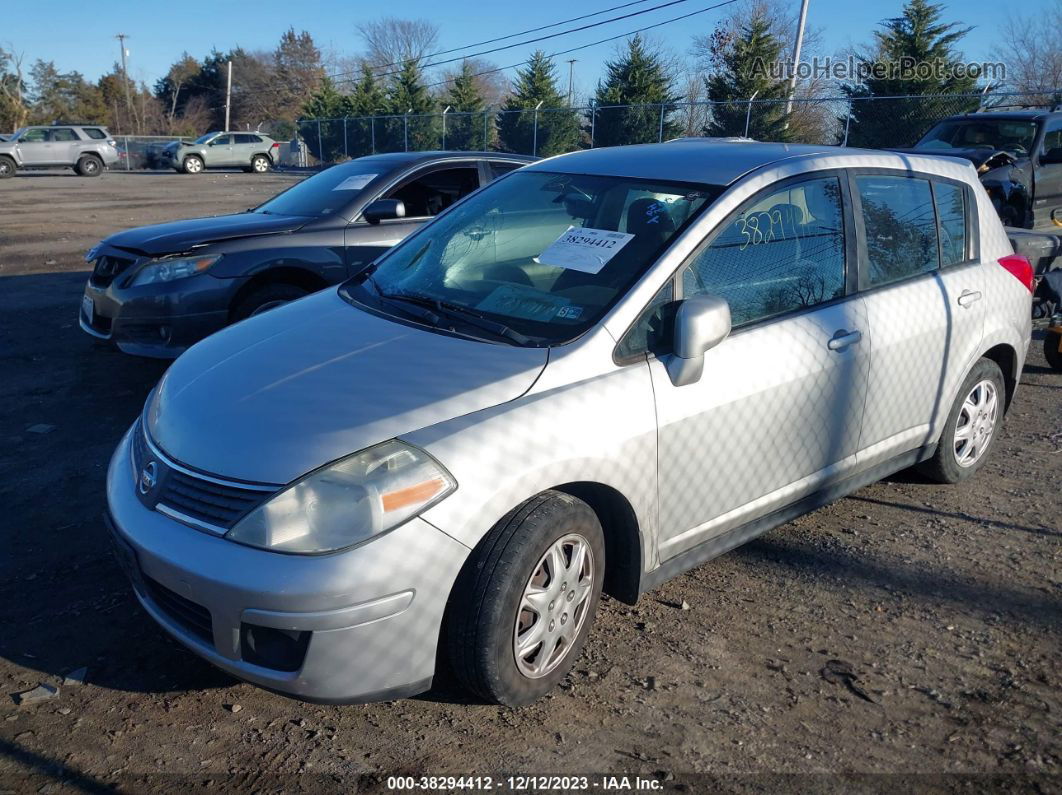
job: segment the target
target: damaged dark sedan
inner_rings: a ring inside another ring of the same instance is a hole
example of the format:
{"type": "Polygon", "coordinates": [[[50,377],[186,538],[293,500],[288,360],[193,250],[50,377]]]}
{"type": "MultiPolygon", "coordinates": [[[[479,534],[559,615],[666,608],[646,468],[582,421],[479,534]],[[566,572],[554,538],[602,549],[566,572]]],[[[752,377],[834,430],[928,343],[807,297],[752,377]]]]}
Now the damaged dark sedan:
{"type": "Polygon", "coordinates": [[[245,213],[153,225],[124,231],[106,238],[85,255],[92,267],[80,309],[80,327],[91,336],[116,343],[121,350],[136,355],[173,358],[202,338],[234,322],[346,280],[430,218],[498,176],[532,162],[536,158],[498,153],[419,152],[385,154],[361,158],[322,171],[245,213]]]}
{"type": "Polygon", "coordinates": [[[1005,226],[1058,232],[1062,227],[1062,110],[986,111],[951,117],[938,122],[911,150],[923,154],[938,154],[961,157],[970,160],[976,166],[981,180],[1005,226]]]}

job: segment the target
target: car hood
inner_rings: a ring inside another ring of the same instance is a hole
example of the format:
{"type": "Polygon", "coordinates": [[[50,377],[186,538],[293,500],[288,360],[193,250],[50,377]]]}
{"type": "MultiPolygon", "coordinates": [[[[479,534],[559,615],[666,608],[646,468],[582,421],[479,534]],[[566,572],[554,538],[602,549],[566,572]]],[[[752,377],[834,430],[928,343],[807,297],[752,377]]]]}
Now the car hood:
{"type": "Polygon", "coordinates": [[[913,153],[917,154],[960,158],[968,160],[979,169],[987,164],[989,168],[995,168],[1017,162],[1018,158],[1008,152],[990,147],[970,147],[966,148],[952,148],[948,149],[926,148],[896,149],[892,151],[913,153]]]}
{"type": "Polygon", "coordinates": [[[129,229],[106,238],[103,243],[110,246],[147,255],[182,253],[197,245],[229,239],[295,231],[310,221],[308,217],[273,215],[258,213],[241,213],[230,215],[191,219],[129,229]]]}
{"type": "Polygon", "coordinates": [[[215,475],[281,485],[329,462],[385,440],[517,398],[531,387],[548,360],[548,350],[487,343],[444,335],[381,318],[347,303],[332,288],[229,327],[192,347],[172,364],[148,402],[146,422],[152,439],[177,462],[215,475]]]}

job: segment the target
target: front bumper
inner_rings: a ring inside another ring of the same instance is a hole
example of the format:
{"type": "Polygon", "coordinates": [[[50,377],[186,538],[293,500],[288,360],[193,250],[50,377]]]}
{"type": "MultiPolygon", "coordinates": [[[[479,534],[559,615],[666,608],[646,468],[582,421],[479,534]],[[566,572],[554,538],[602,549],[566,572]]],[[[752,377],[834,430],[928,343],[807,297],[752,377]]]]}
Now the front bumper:
{"type": "Polygon", "coordinates": [[[83,331],[98,339],[114,341],[125,353],[158,358],[174,358],[196,342],[226,326],[230,318],[228,308],[243,279],[218,279],[206,273],[174,282],[138,287],[120,287],[120,277],[105,286],[94,285],[91,277],[86,285],[79,313],[79,323],[83,331]]]}
{"type": "Polygon", "coordinates": [[[111,460],[107,480],[108,517],[122,564],[143,607],[167,632],[198,655],[240,679],[304,700],[343,703],[384,700],[412,695],[430,688],[443,612],[453,583],[470,550],[420,518],[351,550],[328,555],[306,556],[273,553],[244,546],[180,523],[144,506],[135,496],[127,432],[111,460]],[[281,630],[299,643],[298,658],[285,671],[264,663],[249,641],[258,627],[281,630]]]}

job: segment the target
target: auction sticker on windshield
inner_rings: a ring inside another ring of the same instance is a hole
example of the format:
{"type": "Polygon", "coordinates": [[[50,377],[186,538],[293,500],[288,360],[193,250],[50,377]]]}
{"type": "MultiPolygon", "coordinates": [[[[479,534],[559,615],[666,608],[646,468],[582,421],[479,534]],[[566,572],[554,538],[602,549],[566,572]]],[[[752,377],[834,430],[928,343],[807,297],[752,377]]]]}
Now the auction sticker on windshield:
{"type": "Polygon", "coordinates": [[[519,285],[505,285],[495,289],[475,306],[479,310],[529,320],[546,322],[557,316],[559,311],[567,307],[571,302],[567,299],[519,285]]]}
{"type": "Polygon", "coordinates": [[[628,242],[634,238],[634,234],[588,228],[569,227],[559,238],[552,243],[535,259],[537,263],[596,275],[628,242]]]}
{"type": "Polygon", "coordinates": [[[334,191],[343,190],[360,190],[363,188],[377,176],[377,174],[365,174],[348,177],[333,188],[334,191]]]}

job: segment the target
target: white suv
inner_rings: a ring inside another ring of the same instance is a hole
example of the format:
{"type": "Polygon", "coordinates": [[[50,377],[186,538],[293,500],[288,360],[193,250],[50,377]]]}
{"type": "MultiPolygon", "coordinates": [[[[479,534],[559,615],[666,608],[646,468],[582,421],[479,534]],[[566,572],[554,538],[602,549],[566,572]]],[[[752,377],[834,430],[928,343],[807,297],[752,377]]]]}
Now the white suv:
{"type": "Polygon", "coordinates": [[[14,176],[18,170],[36,168],[69,167],[82,176],[95,177],[117,162],[120,158],[115,142],[105,127],[94,125],[54,125],[21,128],[9,141],[0,142],[0,179],[14,176]]]}
{"type": "Polygon", "coordinates": [[[107,481],[108,512],[122,561],[150,615],[190,649],[240,678],[307,699],[372,701],[429,688],[442,649],[462,682],[484,697],[515,706],[544,695],[566,675],[590,631],[602,589],[625,601],[756,536],[904,467],[919,465],[940,482],[969,478],[987,459],[1018,381],[1030,339],[1031,265],[1015,255],[971,163],[955,159],[833,148],[754,143],[688,143],[595,149],[540,161],[512,172],[451,206],[347,282],[238,323],[193,346],[172,364],[112,458],[107,481]]]}

